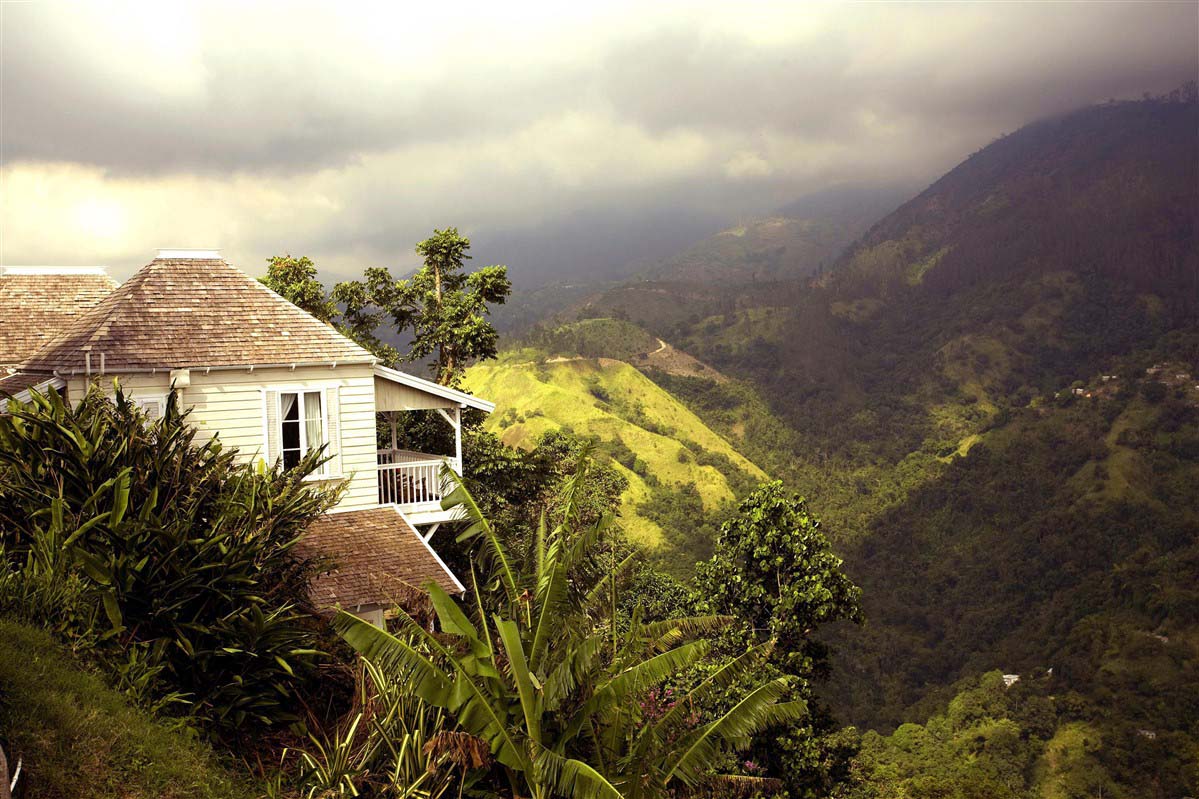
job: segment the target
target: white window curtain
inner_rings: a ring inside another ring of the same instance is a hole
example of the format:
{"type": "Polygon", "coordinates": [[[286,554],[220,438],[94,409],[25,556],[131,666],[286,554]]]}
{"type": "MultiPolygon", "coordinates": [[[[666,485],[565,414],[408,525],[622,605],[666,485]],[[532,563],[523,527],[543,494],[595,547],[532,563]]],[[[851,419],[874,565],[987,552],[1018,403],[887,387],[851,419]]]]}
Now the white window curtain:
{"type": "MultiPolygon", "coordinates": [[[[285,468],[292,468],[298,464],[307,451],[318,449],[326,443],[326,436],[321,391],[306,391],[302,392],[280,392],[279,397],[279,439],[285,468]]],[[[326,474],[327,464],[321,467],[317,474],[326,474]]]]}
{"type": "Polygon", "coordinates": [[[306,425],[306,443],[309,450],[317,449],[325,443],[323,419],[321,408],[321,392],[306,392],[304,396],[304,417],[306,425]]]}

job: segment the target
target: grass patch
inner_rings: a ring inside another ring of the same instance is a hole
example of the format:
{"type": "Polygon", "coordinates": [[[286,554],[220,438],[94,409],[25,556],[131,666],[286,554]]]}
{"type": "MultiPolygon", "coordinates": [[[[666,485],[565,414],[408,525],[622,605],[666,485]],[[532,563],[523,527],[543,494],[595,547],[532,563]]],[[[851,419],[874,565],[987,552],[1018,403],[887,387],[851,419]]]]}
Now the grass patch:
{"type": "Polygon", "coordinates": [[[464,388],[498,403],[485,425],[511,446],[531,447],[545,431],[560,429],[597,440],[600,450],[615,453],[614,462],[631,453],[643,465],[634,470],[631,463],[618,463],[630,486],[622,497],[622,519],[630,537],[651,548],[663,543],[662,527],[636,509],[654,497],[654,482],[673,489],[694,484],[706,511],[714,511],[735,499],[738,475],[726,475],[726,471],[739,472],[756,482],[767,479],[764,473],[672,395],[630,365],[618,361],[585,359],[553,363],[510,363],[476,365],[467,371],[464,388]],[[722,457],[728,461],[725,470],[711,464],[722,457]]]}
{"type": "Polygon", "coordinates": [[[0,726],[11,769],[19,757],[24,763],[15,799],[78,799],[182,799],[235,799],[260,795],[227,772],[213,752],[186,729],[169,728],[135,707],[97,677],[82,670],[70,655],[43,631],[0,618],[0,726]]]}

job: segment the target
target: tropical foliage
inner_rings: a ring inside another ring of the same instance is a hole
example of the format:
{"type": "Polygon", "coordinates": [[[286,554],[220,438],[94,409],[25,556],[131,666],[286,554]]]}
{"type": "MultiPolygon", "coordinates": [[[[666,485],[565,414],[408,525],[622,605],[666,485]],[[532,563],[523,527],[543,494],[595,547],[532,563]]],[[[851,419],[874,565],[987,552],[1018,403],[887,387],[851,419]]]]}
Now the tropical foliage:
{"type": "Polygon", "coordinates": [[[396,279],[384,268],[367,268],[363,280],[342,282],[334,287],[332,298],[343,306],[346,331],[389,363],[401,360],[417,363],[433,355],[435,359],[430,368],[437,382],[450,386],[458,382],[463,370],[474,360],[494,358],[499,335],[487,318],[491,306],[505,303],[511,289],[506,266],[487,266],[469,273],[464,271],[471,243],[454,228],[438,230],[415,248],[425,265],[408,279],[396,279]],[[386,324],[398,335],[411,334],[410,352],[403,356],[379,336],[378,329],[386,324]]]}
{"type": "Polygon", "coordinates": [[[269,257],[267,275],[260,279],[263,284],[284,298],[323,322],[331,323],[340,315],[336,305],[326,293],[322,283],[317,278],[317,267],[311,259],[305,256],[295,257],[288,255],[269,257]]]}
{"type": "Polygon", "coordinates": [[[412,694],[404,683],[388,676],[368,660],[360,659],[356,692],[356,707],[330,732],[310,732],[307,743],[284,751],[283,766],[294,765],[296,790],[306,799],[370,793],[409,799],[438,799],[455,785],[464,786],[471,771],[480,769],[490,760],[485,744],[469,735],[446,730],[446,712],[427,704],[412,694]]]}
{"type": "Polygon", "coordinates": [[[780,481],[773,481],[760,487],[742,502],[736,515],[722,525],[716,539],[714,557],[697,567],[697,580],[700,592],[720,612],[735,617],[754,639],[778,641],[781,664],[795,674],[812,675],[825,668],[826,651],[812,636],[818,626],[841,620],[861,621],[860,590],[841,572],[842,560],[833,553],[829,543],[803,499],[788,495],[780,481]]]}
{"type": "Polygon", "coordinates": [[[618,590],[636,555],[619,556],[609,516],[581,526],[574,491],[587,471],[585,464],[568,490],[555,520],[541,522],[529,564],[520,563],[462,485],[446,500],[464,508],[471,523],[462,536],[478,541],[480,571],[474,575],[470,614],[434,585],[430,589],[441,632],[431,632],[405,614],[395,636],[342,612],[333,624],[361,654],[406,684],[425,701],[448,710],[461,730],[486,741],[511,792],[534,797],[657,797],[710,785],[725,752],[745,747],[757,729],[803,717],[805,704],[793,698],[793,678],[756,679],[755,669],[769,654],[771,643],[761,644],[719,665],[707,678],[675,693],[661,693],[712,649],[707,636],[727,626],[732,620],[712,615],[645,623],[637,616],[617,624],[618,590]],[[709,718],[702,715],[722,693],[736,691],[736,701],[709,718]]]}
{"type": "Polygon", "coordinates": [[[73,407],[52,392],[24,406],[13,403],[0,419],[0,539],[5,557],[4,600],[11,611],[48,626],[83,646],[92,645],[122,682],[145,700],[185,705],[190,714],[231,730],[252,722],[270,725],[298,721],[301,709],[297,693],[312,674],[318,632],[303,609],[308,570],[291,552],[305,525],[331,505],[336,495],[315,490],[302,479],[319,465],[322,455],[313,453],[291,472],[243,465],[215,439],[200,441],[171,396],[162,419],[148,420],[118,388],[112,401],[95,387],[73,407]]]}

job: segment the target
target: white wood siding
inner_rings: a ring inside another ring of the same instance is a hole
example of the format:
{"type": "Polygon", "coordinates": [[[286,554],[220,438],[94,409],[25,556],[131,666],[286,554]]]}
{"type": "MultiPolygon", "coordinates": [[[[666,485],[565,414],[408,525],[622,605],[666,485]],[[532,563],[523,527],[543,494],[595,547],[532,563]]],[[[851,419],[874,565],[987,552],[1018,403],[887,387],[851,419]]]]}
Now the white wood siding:
{"type": "MultiPolygon", "coordinates": [[[[330,420],[326,431],[332,447],[340,440],[340,450],[328,468],[350,482],[338,508],[370,507],[378,504],[376,422],[373,371],[369,364],[336,367],[260,368],[253,370],[215,370],[205,374],[203,369],[190,369],[190,386],[180,390],[181,405],[192,408],[190,420],[198,429],[219,437],[224,445],[238,449],[240,457],[247,461],[261,459],[265,453],[273,463],[279,456],[279,452],[268,452],[265,437],[269,430],[264,414],[264,395],[266,391],[328,389],[337,401],[327,400],[329,412],[336,414],[336,420],[330,420]]],[[[169,374],[163,372],[156,375],[120,375],[121,385],[130,396],[161,396],[169,391],[169,374]]],[[[74,399],[85,389],[86,380],[77,378],[70,381],[68,389],[74,399]]],[[[111,386],[111,376],[100,380],[100,386],[111,386]]]]}
{"type": "Polygon", "coordinates": [[[375,378],[375,390],[378,408],[395,410],[417,410],[443,408],[450,409],[458,407],[457,402],[430,394],[424,391],[381,378],[375,378]]]}

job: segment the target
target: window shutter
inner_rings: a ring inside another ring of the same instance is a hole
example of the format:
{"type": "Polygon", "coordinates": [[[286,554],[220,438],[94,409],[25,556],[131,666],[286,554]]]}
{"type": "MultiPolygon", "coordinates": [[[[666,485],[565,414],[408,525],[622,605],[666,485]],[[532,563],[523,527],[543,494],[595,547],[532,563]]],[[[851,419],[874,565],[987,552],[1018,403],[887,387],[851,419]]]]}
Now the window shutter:
{"type": "Polygon", "coordinates": [[[278,416],[279,410],[278,392],[273,390],[263,390],[263,413],[264,427],[263,458],[268,468],[274,465],[275,461],[281,456],[281,443],[279,437],[280,433],[278,416]]]}
{"type": "Polygon", "coordinates": [[[334,386],[325,389],[325,410],[327,426],[326,433],[328,445],[327,453],[332,456],[325,468],[327,474],[343,476],[341,453],[339,388],[334,386]]]}

